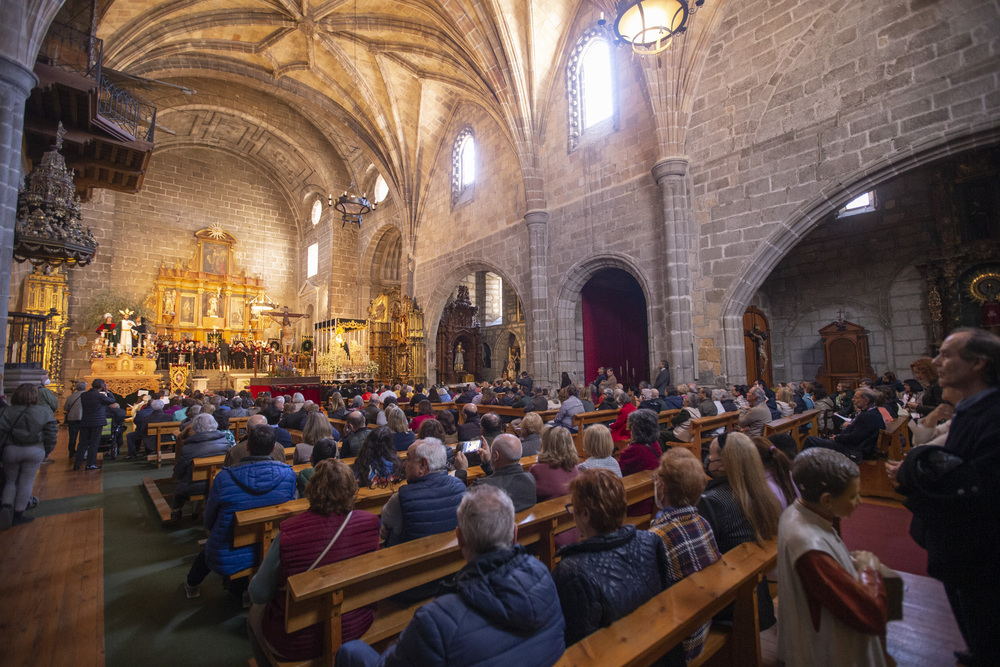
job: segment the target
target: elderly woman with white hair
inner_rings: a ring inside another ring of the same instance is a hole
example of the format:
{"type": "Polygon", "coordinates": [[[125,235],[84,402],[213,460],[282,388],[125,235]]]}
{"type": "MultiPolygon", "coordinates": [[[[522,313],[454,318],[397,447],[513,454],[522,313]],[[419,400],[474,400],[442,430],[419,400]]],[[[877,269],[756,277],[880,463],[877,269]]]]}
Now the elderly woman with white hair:
{"type": "Polygon", "coordinates": [[[684,394],[683,401],[683,406],[679,413],[672,418],[672,429],[665,431],[663,439],[666,442],[679,442],[688,443],[692,441],[692,436],[690,430],[690,420],[698,418],[702,416],[698,406],[698,397],[696,393],[691,392],[684,394]]]}
{"type": "Polygon", "coordinates": [[[192,495],[206,494],[207,480],[192,481],[193,463],[194,459],[213,456],[224,455],[231,445],[224,432],[218,430],[218,423],[212,414],[199,414],[191,422],[191,434],[185,439],[183,447],[178,454],[174,469],[174,477],[178,480],[172,505],[171,518],[175,520],[181,517],[184,505],[192,495]]]}

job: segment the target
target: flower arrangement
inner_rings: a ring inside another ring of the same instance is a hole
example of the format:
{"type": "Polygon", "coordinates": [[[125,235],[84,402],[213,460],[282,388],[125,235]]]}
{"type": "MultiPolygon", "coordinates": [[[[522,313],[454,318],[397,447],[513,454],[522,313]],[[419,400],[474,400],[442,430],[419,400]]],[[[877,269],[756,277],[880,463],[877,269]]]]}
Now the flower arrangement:
{"type": "Polygon", "coordinates": [[[295,377],[298,373],[296,366],[292,363],[284,358],[283,358],[274,366],[274,377],[295,377]]]}

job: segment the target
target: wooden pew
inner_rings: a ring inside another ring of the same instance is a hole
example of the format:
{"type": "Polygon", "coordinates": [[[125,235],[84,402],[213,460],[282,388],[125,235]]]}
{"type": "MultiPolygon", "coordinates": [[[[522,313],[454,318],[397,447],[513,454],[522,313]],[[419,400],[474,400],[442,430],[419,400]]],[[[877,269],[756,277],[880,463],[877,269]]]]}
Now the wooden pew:
{"type": "MultiPolygon", "coordinates": [[[[286,631],[292,632],[320,622],[324,626],[326,653],[317,660],[291,664],[308,665],[333,665],[334,657],[341,643],[339,615],[363,606],[384,601],[394,595],[458,571],[465,563],[453,531],[388,548],[289,577],[287,588],[286,631]]],[[[573,518],[564,508],[570,497],[566,496],[544,502],[516,515],[518,527],[518,542],[524,545],[536,545],[538,556],[551,570],[555,565],[555,535],[573,526],[573,518]]],[[[421,603],[406,607],[381,608],[376,614],[375,622],[362,639],[371,644],[392,638],[404,629],[421,603]]],[[[652,481],[648,473],[637,473],[623,479],[630,504],[653,497],[652,481]]],[[[632,518],[649,521],[649,516],[632,518]]]]}
{"type": "Polygon", "coordinates": [[[787,417],[772,421],[765,425],[763,434],[764,438],[779,433],[787,433],[795,439],[798,450],[801,451],[806,436],[819,434],[818,424],[822,411],[814,408],[799,414],[794,414],[787,417]],[[802,433],[799,428],[808,424],[810,428],[808,433],[802,433]]]}
{"type": "Polygon", "coordinates": [[[706,568],[685,578],[610,626],[599,630],[568,648],[557,665],[567,667],[581,665],[647,665],[664,655],[729,604],[734,603],[734,621],[731,629],[712,628],[703,653],[688,666],[707,664],[711,658],[711,665],[762,665],[756,586],[762,576],[776,565],[777,547],[775,540],[761,546],[751,543],[744,543],[725,553],[720,560],[706,568]]]}
{"type": "Polygon", "coordinates": [[[610,426],[617,418],[619,410],[614,408],[613,410],[599,410],[579,413],[573,416],[573,424],[577,429],[577,433],[573,434],[573,438],[577,451],[578,455],[581,459],[586,458],[586,454],[583,448],[583,432],[587,426],[600,423],[610,426]]]}
{"type": "Polygon", "coordinates": [[[702,447],[714,438],[713,431],[722,428],[726,430],[732,430],[737,428],[739,411],[732,411],[713,416],[701,417],[690,420],[690,432],[693,440],[689,443],[678,443],[687,447],[700,461],[702,458],[702,447]]]}
{"type": "MultiPolygon", "coordinates": [[[[499,415],[503,419],[504,423],[508,423],[513,420],[523,418],[526,414],[523,408],[495,405],[477,405],[477,409],[479,414],[493,413],[499,415]]],[[[544,422],[553,419],[558,410],[546,410],[537,412],[544,422]]],[[[460,423],[465,423],[465,417],[464,412],[460,411],[459,416],[460,423]]]]}
{"type": "Polygon", "coordinates": [[[147,435],[155,437],[155,452],[146,458],[150,461],[156,461],[157,468],[160,468],[163,461],[174,460],[174,452],[167,453],[163,452],[163,446],[166,445],[174,446],[175,438],[180,432],[180,426],[181,422],[162,422],[147,424],[147,435]]]}
{"type": "Polygon", "coordinates": [[[885,469],[885,463],[887,459],[899,461],[910,448],[909,416],[904,414],[898,417],[879,432],[876,448],[876,460],[863,460],[859,466],[861,473],[861,495],[888,498],[903,501],[904,497],[897,493],[887,477],[885,469]]]}
{"type": "MultiPolygon", "coordinates": [[[[234,524],[234,546],[239,547],[258,543],[262,545],[259,563],[266,554],[279,528],[282,521],[308,509],[308,499],[300,498],[278,505],[237,512],[234,524]]],[[[405,482],[385,488],[360,488],[354,508],[380,515],[384,505],[389,499],[405,482]]],[[[470,484],[485,475],[479,465],[468,469],[467,483],[470,484]]],[[[537,462],[537,455],[521,458],[520,463],[526,471],[537,462]]],[[[347,458],[342,461],[349,466],[353,465],[355,458],[347,458]]],[[[294,466],[297,472],[309,466],[309,464],[294,466]]]]}
{"type": "Polygon", "coordinates": [[[230,419],[229,428],[233,433],[235,439],[238,443],[246,434],[246,424],[249,417],[234,417],[230,419]]]}

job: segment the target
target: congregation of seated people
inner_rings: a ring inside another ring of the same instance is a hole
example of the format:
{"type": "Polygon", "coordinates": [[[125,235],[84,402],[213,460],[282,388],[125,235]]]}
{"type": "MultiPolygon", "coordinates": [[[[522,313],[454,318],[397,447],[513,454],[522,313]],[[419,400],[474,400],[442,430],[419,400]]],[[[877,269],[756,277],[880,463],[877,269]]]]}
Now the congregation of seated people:
{"type": "MultiPolygon", "coordinates": [[[[947,359],[915,359],[909,379],[900,380],[891,372],[828,389],[817,381],[720,387],[670,383],[669,365],[662,363],[653,382],[623,387],[611,368],[601,368],[594,382],[545,387],[524,374],[516,380],[458,386],[354,385],[334,388],[319,405],[296,396],[235,394],[175,396],[155,395],[134,409],[135,434],[129,438],[129,458],[151,448],[149,424],[180,421],[173,514],[177,517],[193,496],[207,494],[202,515],[210,536],[183,583],[187,598],[197,598],[199,585],[214,571],[249,608],[248,633],[256,662],[314,659],[325,650],[320,624],[289,635],[283,626],[288,578],[308,570],[435,535],[455,534],[466,565],[455,574],[397,595],[398,602],[423,602],[408,625],[388,649],[378,650],[360,641],[376,619],[373,604],[342,614],[338,665],[457,664],[515,662],[538,666],[555,663],[569,646],[624,617],[671,586],[714,563],[738,545],[778,543],[778,613],[765,578],[757,590],[759,630],[778,624],[779,656],[787,665],[828,664],[834,641],[857,664],[884,665],[884,650],[878,638],[885,631],[887,602],[877,558],[866,552],[848,555],[833,526],[859,504],[859,464],[876,456],[878,434],[901,415],[909,418],[914,448],[948,444],[955,416],[996,407],[998,339],[974,333],[956,355],[987,353],[978,384],[956,376],[947,359]],[[573,526],[555,536],[559,563],[551,573],[518,539],[515,514],[554,498],[564,499],[573,526]],[[297,497],[308,499],[308,510],[285,520],[262,562],[255,562],[255,546],[233,547],[232,526],[237,511],[281,504],[297,497]],[[805,436],[800,454],[793,432],[764,437],[768,424],[811,410],[815,435],[805,436]],[[225,465],[211,485],[191,479],[195,459],[225,454],[225,465]],[[637,473],[652,476],[651,499],[629,504],[623,478],[637,473]],[[380,514],[354,509],[360,489],[388,489],[380,514]],[[732,414],[730,425],[694,441],[696,420],[732,414]],[[230,417],[248,417],[245,435],[235,442],[228,427],[230,417]],[[293,461],[307,466],[297,473],[285,462],[292,432],[299,434],[293,461]],[[577,415],[610,410],[603,422],[580,427],[577,415]],[[252,579],[231,576],[257,567],[252,579]],[[518,409],[517,418],[492,406],[518,409]]],[[[733,624],[733,610],[727,607],[661,657],[661,664],[680,665],[699,657],[711,627],[733,624]]],[[[989,664],[992,656],[971,611],[984,609],[981,594],[958,619],[971,651],[963,664],[989,664]]],[[[889,461],[891,479],[915,499],[926,493],[925,470],[889,461]]],[[[933,551],[930,563],[946,574],[956,557],[933,551]]],[[[948,579],[945,585],[971,596],[963,583],[948,579]]]]}

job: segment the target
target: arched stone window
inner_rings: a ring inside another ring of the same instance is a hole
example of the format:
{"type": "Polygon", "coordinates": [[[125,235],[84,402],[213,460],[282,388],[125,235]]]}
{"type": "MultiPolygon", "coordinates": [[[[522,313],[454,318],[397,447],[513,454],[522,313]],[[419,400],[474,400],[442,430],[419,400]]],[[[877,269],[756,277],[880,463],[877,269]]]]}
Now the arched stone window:
{"type": "Polygon", "coordinates": [[[471,128],[467,127],[458,134],[453,147],[452,162],[452,202],[453,206],[471,199],[474,188],[476,169],[476,154],[474,133],[471,128]]]}
{"type": "Polygon", "coordinates": [[[567,64],[568,122],[568,135],[569,151],[575,150],[587,133],[593,132],[596,137],[618,129],[618,110],[612,46],[603,29],[595,28],[585,33],[574,46],[567,64]]]}
{"type": "Polygon", "coordinates": [[[377,205],[386,199],[389,191],[388,186],[383,176],[379,174],[374,187],[372,203],[377,205]]]}

